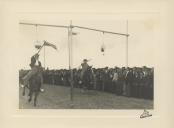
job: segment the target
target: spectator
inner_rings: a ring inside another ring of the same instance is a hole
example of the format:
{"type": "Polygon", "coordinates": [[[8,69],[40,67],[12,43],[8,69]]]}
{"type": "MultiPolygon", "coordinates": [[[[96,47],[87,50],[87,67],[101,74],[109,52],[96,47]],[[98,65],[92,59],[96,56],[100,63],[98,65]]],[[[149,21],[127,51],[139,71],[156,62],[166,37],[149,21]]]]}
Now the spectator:
{"type": "MultiPolygon", "coordinates": [[[[103,91],[120,95],[131,97],[142,98],[149,99],[153,99],[153,89],[154,69],[152,68],[142,67],[136,67],[132,68],[128,67],[128,68],[123,67],[119,68],[120,67],[110,68],[106,67],[104,68],[92,68],[93,79],[91,79],[92,89],[98,90],[99,91],[103,91]]],[[[59,86],[57,85],[66,86],[70,86],[70,71],[66,69],[55,70],[51,70],[47,69],[43,71],[43,79],[45,84],[54,85],[59,86]]],[[[81,88],[82,88],[81,73],[83,72],[82,69],[73,69],[73,73],[74,87],[81,88]]],[[[27,74],[25,73],[29,71],[27,70],[20,70],[19,75],[20,79],[22,78],[23,74],[27,74]]]]}

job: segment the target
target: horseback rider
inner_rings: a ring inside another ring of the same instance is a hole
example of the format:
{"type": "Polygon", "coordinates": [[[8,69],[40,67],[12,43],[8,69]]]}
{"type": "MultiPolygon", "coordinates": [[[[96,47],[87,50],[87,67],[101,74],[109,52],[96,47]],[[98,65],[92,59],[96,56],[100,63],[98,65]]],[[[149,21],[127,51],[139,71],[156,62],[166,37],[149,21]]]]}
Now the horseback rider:
{"type": "MultiPolygon", "coordinates": [[[[28,85],[30,78],[38,73],[41,78],[41,83],[43,83],[43,79],[42,75],[41,71],[42,73],[42,66],[40,61],[39,60],[39,54],[37,53],[31,57],[31,61],[30,65],[31,69],[23,78],[22,80],[24,81],[24,86],[28,85]]],[[[43,89],[40,90],[43,91],[43,89]]]]}
{"type": "Polygon", "coordinates": [[[82,68],[81,73],[81,77],[82,79],[84,75],[89,67],[88,62],[87,64],[88,60],[86,58],[85,60],[84,58],[83,63],[81,63],[82,68]]]}
{"type": "MultiPolygon", "coordinates": [[[[89,81],[90,83],[90,77],[91,77],[89,73],[89,68],[90,70],[91,66],[89,66],[87,62],[91,61],[90,60],[84,59],[82,63],[81,64],[82,69],[81,70],[81,78],[82,88],[84,89],[88,89],[90,85],[89,81]]],[[[84,91],[83,89],[82,91],[84,91]]]]}

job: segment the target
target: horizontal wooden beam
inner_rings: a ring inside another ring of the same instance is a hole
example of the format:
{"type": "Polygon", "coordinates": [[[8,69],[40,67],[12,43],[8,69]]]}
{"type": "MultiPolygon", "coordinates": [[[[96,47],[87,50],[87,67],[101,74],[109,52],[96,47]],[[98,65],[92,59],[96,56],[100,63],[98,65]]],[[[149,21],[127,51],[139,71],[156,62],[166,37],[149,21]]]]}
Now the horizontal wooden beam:
{"type": "Polygon", "coordinates": [[[68,26],[60,25],[54,25],[44,24],[30,23],[21,22],[18,24],[26,25],[41,26],[52,27],[67,28],[71,28],[69,27],[75,28],[75,27],[80,29],[84,29],[94,31],[105,33],[118,35],[123,36],[127,36],[128,38],[129,34],[119,33],[108,31],[97,29],[85,27],[73,25],[68,26]]]}
{"type": "Polygon", "coordinates": [[[18,24],[27,25],[40,26],[53,27],[58,27],[65,28],[69,28],[69,26],[58,25],[54,25],[44,24],[30,23],[21,22],[18,24]]]}
{"type": "Polygon", "coordinates": [[[119,33],[108,31],[102,30],[91,28],[79,26],[71,26],[74,27],[82,29],[86,29],[89,30],[96,31],[104,33],[113,34],[124,36],[129,36],[129,34],[119,33]]]}

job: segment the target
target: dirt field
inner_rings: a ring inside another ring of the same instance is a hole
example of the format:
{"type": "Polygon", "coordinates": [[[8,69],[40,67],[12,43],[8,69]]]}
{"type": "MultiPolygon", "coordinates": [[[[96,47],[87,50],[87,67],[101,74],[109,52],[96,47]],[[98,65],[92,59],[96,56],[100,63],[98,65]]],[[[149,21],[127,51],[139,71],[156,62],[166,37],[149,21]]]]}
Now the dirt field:
{"type": "Polygon", "coordinates": [[[22,97],[22,89],[20,86],[19,103],[19,108],[22,109],[68,109],[72,108],[77,109],[153,109],[153,101],[151,100],[140,99],[124,97],[125,96],[119,96],[112,94],[104,92],[94,91],[93,90],[88,92],[83,93],[77,88],[74,89],[74,93],[73,108],[70,99],[70,89],[71,88],[62,86],[42,85],[45,90],[45,92],[39,94],[38,99],[37,105],[35,108],[33,105],[33,101],[30,103],[28,103],[28,89],[26,89],[26,95],[22,97]]]}

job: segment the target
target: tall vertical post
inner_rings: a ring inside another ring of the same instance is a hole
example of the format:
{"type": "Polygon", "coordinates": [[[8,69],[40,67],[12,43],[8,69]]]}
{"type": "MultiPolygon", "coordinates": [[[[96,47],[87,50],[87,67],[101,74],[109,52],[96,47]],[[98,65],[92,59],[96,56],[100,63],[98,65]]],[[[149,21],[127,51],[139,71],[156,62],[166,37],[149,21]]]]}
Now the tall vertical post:
{"type": "Polygon", "coordinates": [[[70,92],[70,98],[73,103],[73,77],[72,62],[72,27],[73,29],[72,25],[72,21],[70,21],[70,27],[68,29],[68,42],[69,56],[69,63],[70,77],[70,83],[71,87],[70,92]]]}
{"type": "Polygon", "coordinates": [[[45,64],[45,45],[44,48],[44,69],[46,69],[45,64]]]}
{"type": "Polygon", "coordinates": [[[129,55],[128,51],[129,53],[128,49],[129,51],[128,47],[129,43],[128,45],[128,19],[126,22],[126,34],[127,32],[126,41],[126,67],[128,67],[128,60],[129,62],[128,58],[129,60],[129,56],[128,53],[129,55]]]}
{"type": "Polygon", "coordinates": [[[37,27],[38,27],[36,23],[35,27],[36,25],[36,43],[38,43],[38,32],[37,27]]]}

